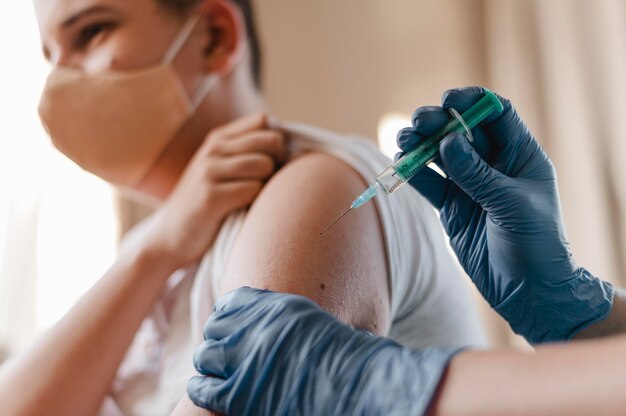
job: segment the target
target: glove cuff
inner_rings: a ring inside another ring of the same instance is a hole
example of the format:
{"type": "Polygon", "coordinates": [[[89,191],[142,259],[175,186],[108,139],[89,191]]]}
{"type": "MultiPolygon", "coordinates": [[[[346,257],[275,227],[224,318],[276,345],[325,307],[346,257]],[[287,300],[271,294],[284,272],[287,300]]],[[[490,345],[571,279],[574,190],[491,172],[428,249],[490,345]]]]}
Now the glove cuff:
{"type": "Polygon", "coordinates": [[[578,268],[572,278],[557,285],[553,285],[543,282],[530,285],[525,281],[506,301],[499,305],[496,309],[509,323],[514,332],[525,337],[532,344],[567,341],[571,340],[574,335],[586,328],[606,318],[609,314],[612,308],[614,296],[614,289],[611,284],[595,277],[584,268],[578,268]]]}
{"type": "Polygon", "coordinates": [[[426,414],[451,359],[463,349],[459,348],[431,348],[413,351],[398,345],[388,345],[375,353],[363,367],[359,378],[357,390],[362,393],[358,403],[351,403],[352,409],[360,409],[353,414],[376,414],[421,415],[426,414]]]}

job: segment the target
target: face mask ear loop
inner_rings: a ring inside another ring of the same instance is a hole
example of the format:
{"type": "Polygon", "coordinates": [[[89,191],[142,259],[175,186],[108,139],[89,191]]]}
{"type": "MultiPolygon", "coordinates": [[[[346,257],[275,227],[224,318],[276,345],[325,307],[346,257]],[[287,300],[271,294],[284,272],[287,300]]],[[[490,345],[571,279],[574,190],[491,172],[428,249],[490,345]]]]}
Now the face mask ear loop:
{"type": "MultiPolygon", "coordinates": [[[[214,74],[213,75],[209,75],[207,80],[202,85],[192,101],[194,110],[198,108],[206,96],[212,89],[217,82],[220,76],[214,74]]],[[[230,68],[226,73],[221,75],[222,76],[226,76],[232,73],[235,69],[241,62],[243,59],[243,52],[242,47],[239,47],[236,52],[236,54],[233,59],[233,62],[230,68]]]]}
{"type": "Polygon", "coordinates": [[[195,112],[198,108],[204,100],[210,91],[218,81],[218,77],[215,75],[208,75],[208,79],[204,81],[192,100],[192,107],[195,112]]]}
{"type": "MultiPolygon", "coordinates": [[[[168,50],[164,57],[164,63],[170,65],[178,55],[188,40],[191,34],[197,25],[202,16],[198,13],[193,13],[184,25],[168,50]]],[[[217,77],[213,75],[206,80],[199,89],[192,100],[192,108],[195,112],[208,93],[213,87],[217,81],[217,77]]]]}
{"type": "MultiPolygon", "coordinates": [[[[192,101],[192,105],[195,111],[198,108],[206,96],[213,88],[213,87],[217,82],[220,76],[219,76],[214,74],[213,75],[209,75],[207,80],[203,84],[195,95],[192,101]]],[[[243,59],[243,52],[241,47],[236,52],[232,65],[228,72],[222,75],[221,76],[230,75],[228,74],[232,73],[237,66],[243,59]]]]}
{"type": "MultiPolygon", "coordinates": [[[[171,64],[177,56],[189,38],[202,16],[200,13],[194,13],[183,26],[180,32],[173,42],[169,49],[165,55],[164,60],[164,64],[171,64]]],[[[218,75],[210,75],[208,78],[199,89],[192,100],[192,107],[194,111],[197,109],[218,80],[218,75]]],[[[235,58],[235,62],[230,71],[234,70],[234,67],[242,60],[243,54],[241,49],[239,49],[235,58]]]]}
{"type": "Polygon", "coordinates": [[[174,40],[164,57],[164,64],[171,64],[179,53],[187,41],[201,18],[201,14],[194,13],[187,21],[182,28],[180,32],[174,40]]]}

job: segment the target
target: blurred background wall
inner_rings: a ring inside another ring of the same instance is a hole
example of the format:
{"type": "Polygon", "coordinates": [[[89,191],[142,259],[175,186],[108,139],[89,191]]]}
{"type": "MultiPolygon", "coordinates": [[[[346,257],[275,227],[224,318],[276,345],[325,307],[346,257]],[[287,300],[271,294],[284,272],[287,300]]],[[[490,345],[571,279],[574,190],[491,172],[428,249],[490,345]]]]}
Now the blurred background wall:
{"type": "MultiPolygon", "coordinates": [[[[257,13],[264,46],[266,96],[274,113],[284,119],[303,121],[346,133],[357,133],[380,142],[382,149],[392,154],[396,130],[405,125],[411,112],[420,105],[437,105],[442,92],[449,87],[482,84],[510,98],[557,165],[563,209],[570,239],[578,262],[602,277],[625,285],[626,141],[621,137],[626,130],[626,0],[317,0],[308,2],[288,0],[257,0],[257,13]]],[[[59,318],[71,303],[102,274],[114,256],[117,226],[124,230],[146,211],[124,200],[118,211],[115,193],[104,183],[74,167],[50,148],[35,116],[37,97],[48,70],[42,61],[30,2],[5,2],[0,5],[0,163],[0,344],[13,351],[24,347],[37,333],[59,318]]],[[[493,345],[524,344],[482,303],[493,345]]]]}
{"type": "Polygon", "coordinates": [[[266,91],[272,108],[283,117],[323,125],[339,131],[360,133],[375,140],[379,121],[387,113],[411,113],[417,106],[438,103],[442,92],[452,86],[474,84],[482,85],[487,81],[484,36],[484,9],[481,1],[417,1],[349,0],[340,2],[329,0],[298,2],[283,0],[260,0],[258,10],[266,48],[266,91]]]}

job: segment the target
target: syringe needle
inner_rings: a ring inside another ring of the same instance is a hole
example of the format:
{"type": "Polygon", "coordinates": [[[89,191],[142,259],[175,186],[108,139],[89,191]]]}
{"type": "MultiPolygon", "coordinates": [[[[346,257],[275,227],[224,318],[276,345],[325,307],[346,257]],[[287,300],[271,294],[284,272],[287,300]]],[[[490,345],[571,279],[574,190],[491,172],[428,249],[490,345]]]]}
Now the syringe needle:
{"type": "Polygon", "coordinates": [[[329,229],[334,225],[352,210],[353,208],[351,207],[340,216],[334,221],[325,228],[320,234],[320,236],[322,235],[329,229]]]}

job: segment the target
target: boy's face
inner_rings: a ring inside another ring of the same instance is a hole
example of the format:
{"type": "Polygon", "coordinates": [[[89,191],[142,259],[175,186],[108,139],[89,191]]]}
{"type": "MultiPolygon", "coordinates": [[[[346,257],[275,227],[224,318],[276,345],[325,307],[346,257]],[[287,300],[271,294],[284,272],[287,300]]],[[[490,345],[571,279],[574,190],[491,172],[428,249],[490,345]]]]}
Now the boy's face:
{"type": "Polygon", "coordinates": [[[201,18],[173,61],[174,66],[190,98],[195,97],[210,74],[219,75],[217,83],[198,110],[179,133],[172,139],[149,175],[150,185],[139,191],[160,197],[167,194],[185,165],[210,129],[231,120],[233,111],[250,95],[242,94],[240,90],[248,88],[246,83],[239,85],[239,72],[249,70],[239,64],[242,50],[248,49],[239,8],[227,0],[202,0],[199,7],[186,15],[181,15],[153,0],[35,0],[35,8],[45,56],[54,67],[67,67],[90,73],[139,69],[161,64],[184,25],[194,13],[201,13],[201,18]]]}
{"type": "MultiPolygon", "coordinates": [[[[58,66],[75,68],[91,73],[113,70],[125,70],[141,68],[161,63],[187,18],[165,8],[155,0],[35,0],[35,8],[41,36],[44,54],[54,67],[58,66]]],[[[174,61],[174,65],[188,93],[192,96],[207,73],[211,71],[210,64],[212,58],[206,53],[213,40],[207,19],[202,19],[174,61]]]]}

